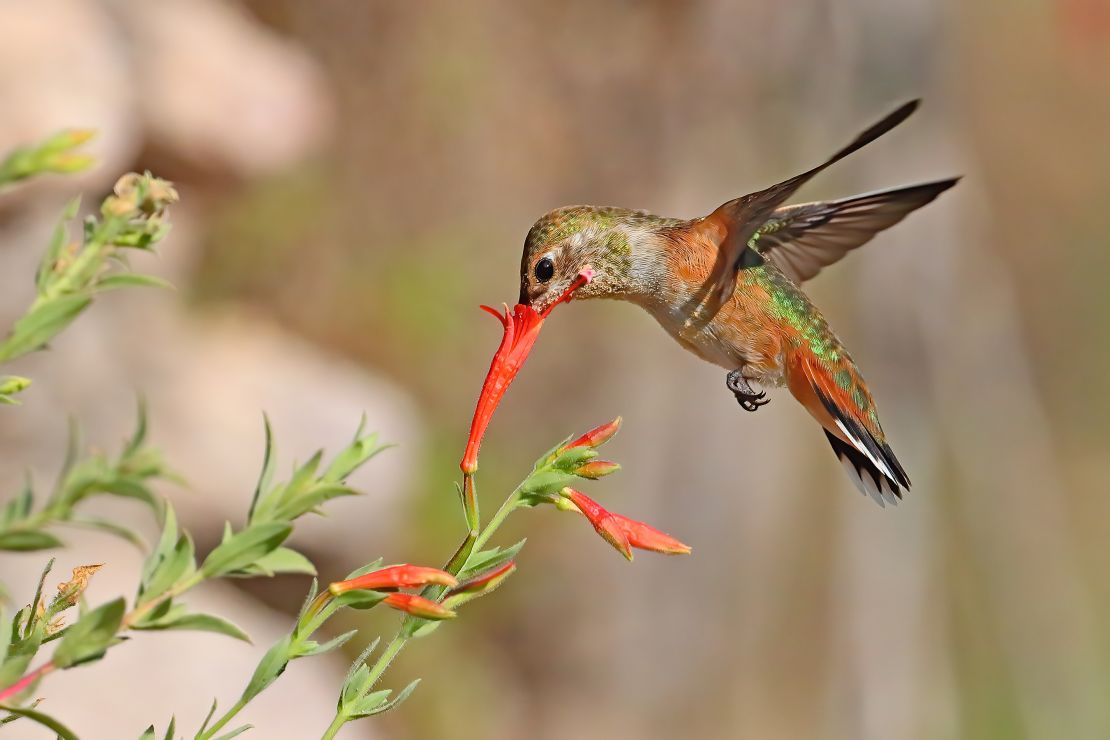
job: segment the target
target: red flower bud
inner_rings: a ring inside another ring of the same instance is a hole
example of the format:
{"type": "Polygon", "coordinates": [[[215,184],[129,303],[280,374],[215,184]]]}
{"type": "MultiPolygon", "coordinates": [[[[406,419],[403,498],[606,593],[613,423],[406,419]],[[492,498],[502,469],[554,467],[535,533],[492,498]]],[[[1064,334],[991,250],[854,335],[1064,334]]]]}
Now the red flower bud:
{"type": "Polygon", "coordinates": [[[576,468],[573,472],[577,476],[589,479],[598,479],[618,471],[622,468],[618,463],[602,460],[592,460],[576,468]]]}
{"type": "Polygon", "coordinates": [[[564,493],[577,507],[595,529],[598,534],[622,554],[627,560],[632,560],[631,544],[626,533],[617,521],[616,517],[584,494],[574,489],[566,488],[564,493]]]}
{"type": "Polygon", "coordinates": [[[618,519],[618,523],[624,531],[630,543],[634,548],[668,554],[687,554],[691,553],[691,547],[666,534],[642,522],[615,515],[618,519]]]}
{"type": "Polygon", "coordinates": [[[418,587],[433,584],[453,587],[457,585],[457,580],[449,573],[433,568],[409,565],[398,565],[371,572],[348,580],[332,583],[328,590],[335,595],[354,590],[371,590],[418,587]]]}
{"type": "Polygon", "coordinates": [[[586,447],[595,448],[601,446],[615,435],[619,429],[623,419],[619,416],[607,423],[590,430],[580,437],[568,444],[562,449],[569,449],[579,447],[586,447]]]}
{"type": "Polygon", "coordinates": [[[535,342],[544,320],[557,305],[570,300],[576,290],[591,281],[594,275],[592,268],[585,268],[560,297],[540,314],[528,305],[517,303],[511,314],[506,304],[504,315],[487,306],[480,307],[499,319],[504,329],[502,341],[495,354],[482,387],[473,418],[466,448],[460,466],[464,473],[470,474],[477,470],[477,458],[482,439],[494,412],[507,389],[525,362],[535,342]]]}
{"type": "Polygon", "coordinates": [[[632,559],[631,548],[635,548],[667,554],[688,554],[692,549],[671,536],[644,523],[608,511],[584,494],[574,489],[566,488],[562,492],[590,522],[598,533],[628,559],[632,559]]]}
{"type": "Polygon", "coordinates": [[[436,602],[415,594],[398,592],[389,594],[384,600],[385,604],[393,608],[424,619],[435,620],[451,619],[455,617],[456,613],[436,602]]]}

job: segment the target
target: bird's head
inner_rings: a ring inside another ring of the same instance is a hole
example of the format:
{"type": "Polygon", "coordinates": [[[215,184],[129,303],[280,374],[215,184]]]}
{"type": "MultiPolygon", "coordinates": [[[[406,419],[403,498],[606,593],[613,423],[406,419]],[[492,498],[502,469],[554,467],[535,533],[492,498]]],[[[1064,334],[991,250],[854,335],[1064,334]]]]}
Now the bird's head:
{"type": "Polygon", "coordinates": [[[630,271],[632,255],[629,236],[624,227],[624,216],[627,212],[619,209],[590,206],[570,206],[554,210],[540,218],[531,228],[525,242],[521,264],[521,287],[519,301],[541,313],[558,300],[578,277],[588,271],[591,276],[589,282],[576,290],[573,297],[588,298],[611,296],[620,292],[630,271]]]}

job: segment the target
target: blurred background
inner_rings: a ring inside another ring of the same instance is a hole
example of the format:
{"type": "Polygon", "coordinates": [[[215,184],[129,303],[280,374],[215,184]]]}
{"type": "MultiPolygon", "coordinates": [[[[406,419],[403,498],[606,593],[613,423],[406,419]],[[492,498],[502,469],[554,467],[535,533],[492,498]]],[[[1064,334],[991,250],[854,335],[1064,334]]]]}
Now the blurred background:
{"type": "MultiPolygon", "coordinates": [[[[343,737],[486,739],[637,738],[1106,738],[1110,732],[1110,501],[1108,493],[1110,273],[1110,5],[1101,0],[931,2],[926,0],[623,2],[300,2],[296,0],[6,0],[0,4],[0,151],[70,126],[96,127],[98,168],[78,178],[48,179],[0,195],[0,323],[8,325],[33,297],[32,271],[64,202],[78,192],[95,203],[122,171],[148,168],[179,185],[173,237],[139,268],[172,279],[178,292],[134,291],[106,296],[51,349],[10,367],[37,380],[18,407],[0,413],[0,489],[14,495],[27,465],[43,487],[62,461],[67,414],[81,421],[90,444],[113,450],[131,425],[136,394],[149,398],[153,437],[190,485],[166,491],[203,546],[216,542],[223,519],[242,521],[262,456],[262,410],[271,415],[284,465],[347,440],[362,415],[398,448],[375,460],[355,481],[367,496],[339,501],[295,537],[330,580],[373,558],[439,564],[462,535],[453,484],[475,398],[500,331],[476,304],[515,300],[521,242],[543,212],[568,203],[613,204],[689,218],[813,165],[903,100],[921,96],[925,107],[907,124],[819,178],[802,199],[826,198],[964,173],[961,185],[807,286],[866,372],[894,446],[916,485],[900,507],[883,510],[855,492],[811,420],[784,392],[757,415],[742,413],[724,387],[723,372],[682,351],[640,310],[620,303],[576,303],[556,311],[485,441],[480,490],[489,511],[553,442],[622,413],[625,429],[604,452],[626,470],[586,490],[614,509],[657,525],[694,546],[692,558],[639,557],[628,565],[579,520],[546,508],[512,520],[502,542],[529,535],[516,577],[444,630],[410,647],[387,676],[388,686],[426,679],[406,706],[377,722],[349,725],[343,737]]],[[[262,649],[286,628],[308,585],[302,577],[199,592],[191,603],[234,616],[256,639],[253,647],[208,634],[141,635],[97,666],[51,677],[44,706],[91,738],[131,737],[174,712],[191,732],[215,695],[226,705],[241,689],[262,649]]],[[[246,715],[259,738],[315,738],[327,723],[348,656],[300,661],[246,715]]],[[[130,588],[140,558],[124,545],[89,534],[60,556],[58,574],[77,562],[108,561],[89,592],[95,601],[130,588]]],[[[0,576],[18,595],[32,587],[44,557],[6,556],[0,576]]],[[[124,505],[115,515],[144,523],[147,516],[124,505]]]]}

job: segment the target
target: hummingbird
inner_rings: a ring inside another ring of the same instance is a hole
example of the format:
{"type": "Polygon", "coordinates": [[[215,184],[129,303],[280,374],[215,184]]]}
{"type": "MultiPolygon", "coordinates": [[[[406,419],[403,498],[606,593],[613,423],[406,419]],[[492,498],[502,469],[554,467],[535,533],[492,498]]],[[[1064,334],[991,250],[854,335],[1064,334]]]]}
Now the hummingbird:
{"type": "Polygon", "coordinates": [[[898,503],[911,481],[887,441],[871,394],[854,360],[800,285],[957,183],[959,177],[825,201],[783,205],[800,187],[821,171],[895,128],[915,111],[920,101],[913,100],[896,109],[821,164],[795,177],[724,203],[707,216],[692,219],[666,218],[640,210],[586,205],[559,207],[538,219],[526,236],[520,270],[520,301],[543,313],[587,274],[590,279],[573,294],[577,299],[616,299],[642,306],[685,350],[727,370],[726,385],[743,409],[754,412],[770,401],[762,388],[785,387],[821,426],[833,450],[857,488],[881,505],[898,503]]]}

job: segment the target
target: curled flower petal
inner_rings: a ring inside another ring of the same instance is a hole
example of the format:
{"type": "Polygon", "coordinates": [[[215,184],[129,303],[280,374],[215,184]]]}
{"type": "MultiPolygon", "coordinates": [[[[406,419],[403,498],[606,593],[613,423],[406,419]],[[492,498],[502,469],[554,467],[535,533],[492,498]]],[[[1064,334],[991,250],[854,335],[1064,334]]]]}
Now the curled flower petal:
{"type": "Polygon", "coordinates": [[[435,620],[451,619],[455,617],[456,613],[436,602],[415,594],[398,592],[389,594],[384,600],[385,604],[390,607],[424,619],[435,620]]]}
{"type": "Polygon", "coordinates": [[[526,360],[537,338],[544,320],[557,305],[570,300],[576,290],[591,281],[594,275],[593,270],[587,266],[556,301],[550,305],[540,314],[527,304],[518,304],[510,311],[506,304],[502,314],[487,306],[480,307],[499,319],[504,329],[502,340],[492,360],[481,390],[476,406],[465,451],[460,466],[464,474],[471,474],[477,470],[477,459],[482,439],[494,412],[508,388],[526,360]]]}
{"type": "Polygon", "coordinates": [[[609,440],[616,434],[620,427],[623,419],[619,416],[609,422],[599,426],[587,432],[567,445],[562,449],[569,449],[581,447],[597,448],[609,440]]]}
{"type": "Polygon", "coordinates": [[[367,573],[352,579],[333,583],[329,587],[329,591],[334,595],[354,590],[377,590],[389,588],[404,588],[417,587],[434,584],[452,587],[457,586],[457,581],[450,573],[434,568],[409,565],[398,565],[367,573]]]}

